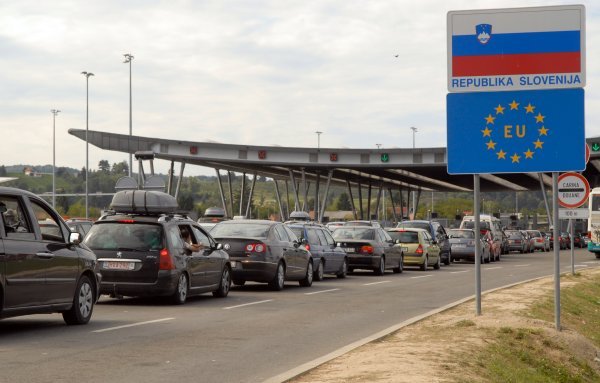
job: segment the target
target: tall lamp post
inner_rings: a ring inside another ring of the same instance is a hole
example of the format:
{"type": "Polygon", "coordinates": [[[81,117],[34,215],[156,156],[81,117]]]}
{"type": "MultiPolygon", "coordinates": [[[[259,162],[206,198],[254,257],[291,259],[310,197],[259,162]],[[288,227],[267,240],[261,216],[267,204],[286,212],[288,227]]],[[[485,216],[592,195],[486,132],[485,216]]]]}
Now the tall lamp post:
{"type": "MultiPolygon", "coordinates": [[[[413,217],[417,216],[416,215],[416,194],[413,190],[413,199],[412,197],[413,203],[413,217]]],[[[413,133],[413,137],[412,144],[414,150],[415,148],[415,133],[417,132],[417,128],[415,127],[410,127],[413,133]]]]}
{"type": "Polygon", "coordinates": [[[86,78],[86,132],[85,136],[86,146],[86,163],[85,172],[86,170],[85,179],[85,215],[86,219],[89,218],[89,207],[88,202],[89,194],[88,190],[89,168],[88,140],[89,118],[89,77],[94,75],[93,73],[85,71],[81,72],[86,78]]]}
{"type": "Polygon", "coordinates": [[[56,188],[55,181],[55,123],[56,115],[61,111],[56,109],[52,109],[51,112],[53,115],[53,155],[52,176],[52,207],[56,208],[55,207],[55,192],[56,188]]]}
{"type": "Polygon", "coordinates": [[[131,176],[132,170],[132,155],[131,151],[130,142],[132,134],[132,65],[131,63],[134,58],[130,53],[124,54],[125,59],[123,63],[129,63],[129,137],[128,143],[129,159],[129,167],[128,176],[132,177],[131,176]]]}
{"type": "Polygon", "coordinates": [[[318,150],[320,150],[320,135],[324,132],[319,131],[315,131],[316,135],[317,133],[318,139],[318,150]]]}

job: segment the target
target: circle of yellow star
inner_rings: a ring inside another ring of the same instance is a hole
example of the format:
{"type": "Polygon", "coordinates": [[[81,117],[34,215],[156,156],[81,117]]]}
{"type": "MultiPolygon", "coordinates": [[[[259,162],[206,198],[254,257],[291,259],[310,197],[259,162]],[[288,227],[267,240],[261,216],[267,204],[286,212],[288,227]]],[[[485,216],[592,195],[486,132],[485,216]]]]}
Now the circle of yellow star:
{"type": "Polygon", "coordinates": [[[521,156],[519,156],[515,153],[516,154],[512,154],[514,155],[510,157],[512,159],[512,163],[519,163],[520,157],[521,156]]]}
{"type": "Polygon", "coordinates": [[[538,137],[538,140],[532,143],[536,146],[535,147],[534,149],[542,149],[542,146],[544,142],[540,141],[538,137]]]}
{"type": "Polygon", "coordinates": [[[483,137],[491,137],[492,130],[490,130],[486,125],[486,127],[483,131],[482,129],[483,137]]]}
{"type": "Polygon", "coordinates": [[[518,106],[521,105],[514,100],[512,102],[512,103],[509,104],[510,108],[510,110],[518,110],[518,106]]]}
{"type": "Polygon", "coordinates": [[[497,159],[506,159],[506,152],[505,152],[501,149],[500,151],[496,153],[497,157],[497,159]]]}
{"type": "Polygon", "coordinates": [[[538,129],[539,133],[539,136],[543,136],[541,135],[547,136],[547,132],[550,130],[548,129],[543,126],[541,127],[543,128],[538,129]]]}
{"type": "Polygon", "coordinates": [[[533,157],[534,152],[533,152],[529,149],[528,148],[526,152],[524,152],[526,160],[527,159],[532,159],[533,157]]]}
{"type": "Polygon", "coordinates": [[[489,150],[495,150],[495,145],[497,144],[490,139],[490,141],[486,143],[488,151],[489,150]]]}
{"type": "Polygon", "coordinates": [[[496,114],[504,114],[504,110],[506,109],[499,104],[496,108],[494,108],[496,112],[496,114]]]}
{"type": "Polygon", "coordinates": [[[534,112],[535,106],[532,106],[530,103],[525,107],[526,113],[532,113],[534,112]]]}
{"type": "Polygon", "coordinates": [[[490,114],[485,118],[486,122],[486,123],[493,124],[494,124],[495,117],[494,117],[490,114]]]}
{"type": "Polygon", "coordinates": [[[536,123],[540,123],[539,122],[543,123],[544,121],[545,115],[544,117],[541,113],[537,113],[539,114],[534,118],[536,119],[536,123]]]}

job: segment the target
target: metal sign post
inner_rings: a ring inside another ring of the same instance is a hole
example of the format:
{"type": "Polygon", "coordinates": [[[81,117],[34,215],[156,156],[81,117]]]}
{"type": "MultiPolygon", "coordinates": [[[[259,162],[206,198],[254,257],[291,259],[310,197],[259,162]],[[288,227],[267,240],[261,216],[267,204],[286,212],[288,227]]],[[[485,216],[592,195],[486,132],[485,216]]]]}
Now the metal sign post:
{"type": "Polygon", "coordinates": [[[575,273],[574,251],[574,229],[573,220],[569,218],[570,234],[570,243],[571,263],[571,272],[573,276],[575,273]]]}
{"type": "Polygon", "coordinates": [[[560,249],[559,238],[560,233],[559,226],[559,213],[558,190],[558,172],[553,172],[552,177],[553,210],[553,236],[554,244],[553,242],[554,252],[554,287],[555,295],[554,299],[555,305],[555,328],[560,331],[560,270],[559,253],[560,249]]]}
{"type": "Polygon", "coordinates": [[[476,287],[476,314],[481,316],[481,244],[480,240],[481,236],[480,227],[480,175],[475,173],[474,178],[474,217],[475,251],[474,255],[476,287]]]}

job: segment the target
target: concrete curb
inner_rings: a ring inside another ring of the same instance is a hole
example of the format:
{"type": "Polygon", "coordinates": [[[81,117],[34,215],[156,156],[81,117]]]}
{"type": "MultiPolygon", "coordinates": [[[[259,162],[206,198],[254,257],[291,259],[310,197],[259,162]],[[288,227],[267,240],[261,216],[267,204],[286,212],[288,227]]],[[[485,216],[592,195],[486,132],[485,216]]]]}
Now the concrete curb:
{"type": "MultiPolygon", "coordinates": [[[[321,365],[364,345],[382,338],[402,328],[417,322],[433,315],[437,314],[471,300],[475,300],[475,295],[472,295],[412,318],[378,332],[370,336],[364,338],[340,348],[328,354],[298,366],[285,372],[267,379],[262,383],[283,383],[321,365]]],[[[552,274],[506,285],[482,292],[482,295],[491,293],[495,291],[500,290],[546,278],[551,278],[555,275],[552,274]]],[[[571,272],[564,272],[560,275],[569,274],[571,272]]]]}

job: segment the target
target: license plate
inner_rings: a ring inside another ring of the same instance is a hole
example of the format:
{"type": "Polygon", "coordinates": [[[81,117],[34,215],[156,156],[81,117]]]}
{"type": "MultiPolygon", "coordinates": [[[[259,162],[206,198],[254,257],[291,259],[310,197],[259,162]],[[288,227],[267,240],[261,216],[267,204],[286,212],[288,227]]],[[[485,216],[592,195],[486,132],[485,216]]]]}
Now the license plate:
{"type": "Polygon", "coordinates": [[[110,261],[107,261],[103,262],[103,269],[118,270],[132,270],[136,267],[134,262],[124,262],[110,261]]]}
{"type": "Polygon", "coordinates": [[[352,253],[356,251],[355,250],[354,248],[343,248],[344,251],[348,253],[352,253]]]}

